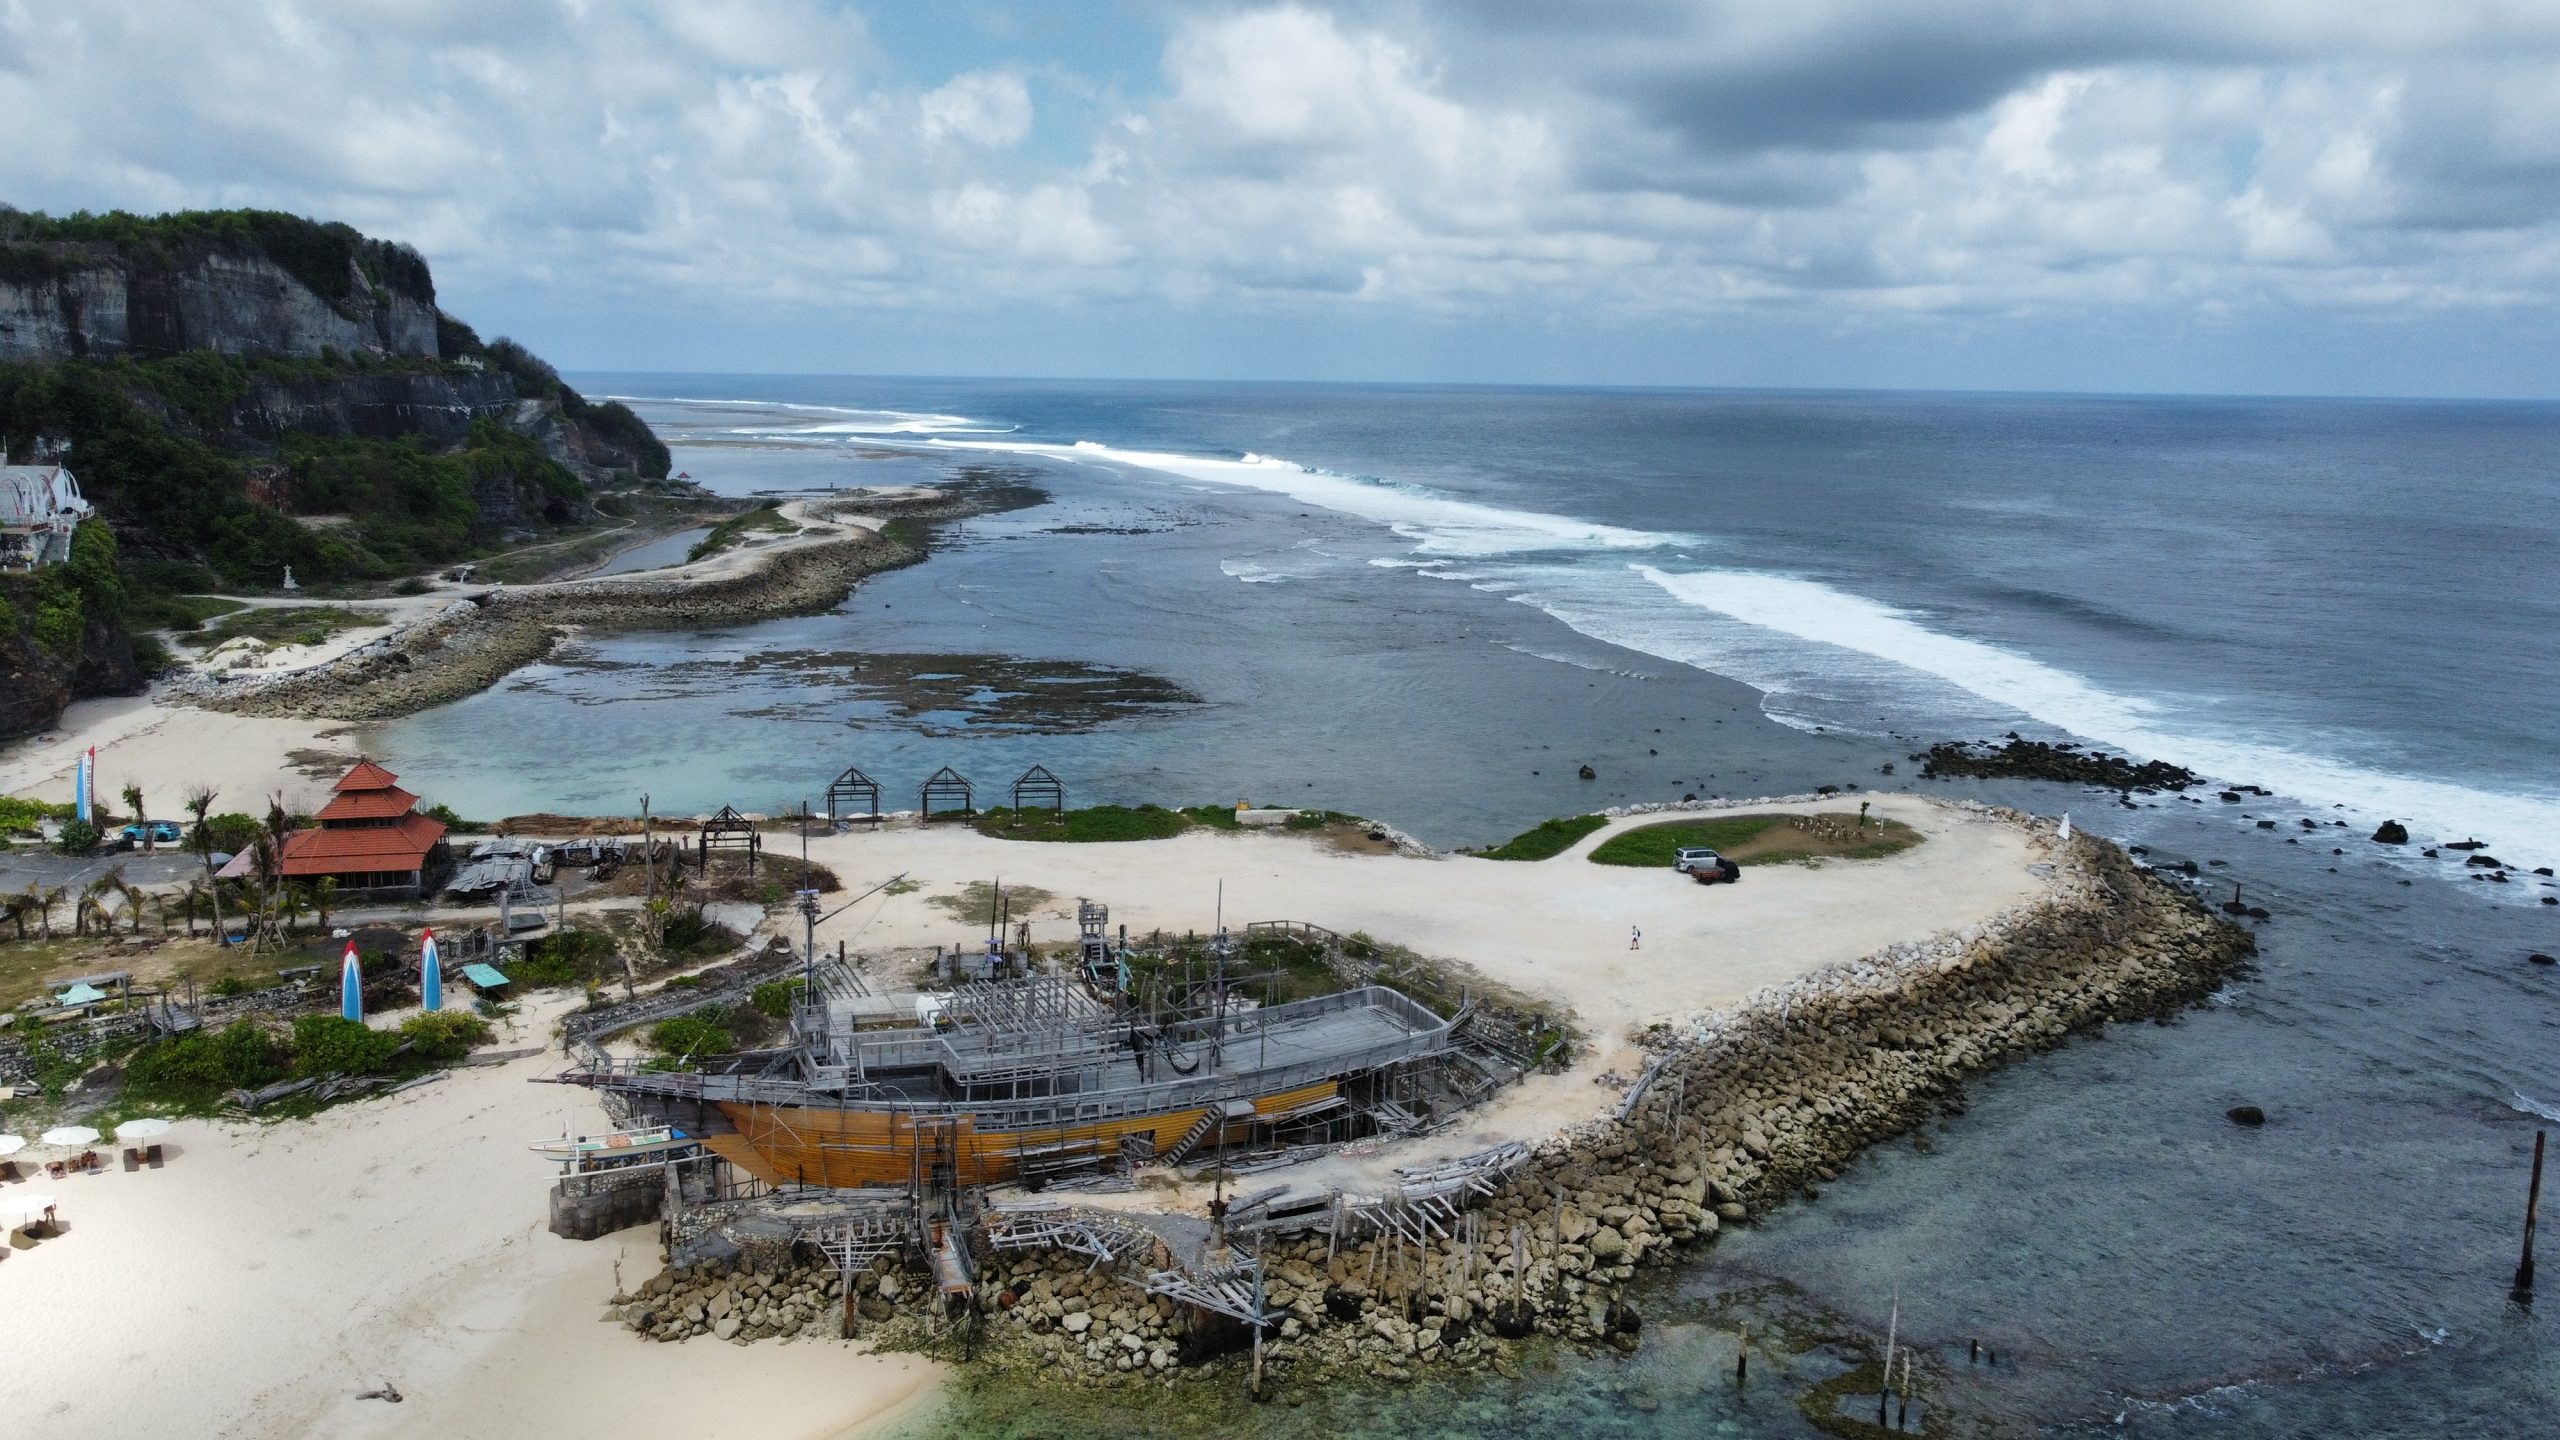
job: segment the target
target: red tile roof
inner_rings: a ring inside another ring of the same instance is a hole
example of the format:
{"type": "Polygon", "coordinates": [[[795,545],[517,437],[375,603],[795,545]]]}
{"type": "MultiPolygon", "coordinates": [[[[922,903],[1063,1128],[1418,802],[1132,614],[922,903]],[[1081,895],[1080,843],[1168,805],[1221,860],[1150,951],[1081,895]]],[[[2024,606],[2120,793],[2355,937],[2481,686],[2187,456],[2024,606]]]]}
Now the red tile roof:
{"type": "Polygon", "coordinates": [[[300,830],[286,837],[279,871],[288,878],[337,874],[416,871],[423,868],[428,852],[445,836],[445,824],[410,812],[392,826],[300,830]]]}
{"type": "Polygon", "coordinates": [[[343,789],[316,814],[315,819],[323,825],[341,822],[385,819],[408,813],[416,805],[417,797],[395,786],[380,790],[351,790],[343,789]]]}
{"type": "Polygon", "coordinates": [[[333,790],[341,792],[388,789],[395,785],[397,776],[366,758],[358,762],[333,786],[333,790]]]}

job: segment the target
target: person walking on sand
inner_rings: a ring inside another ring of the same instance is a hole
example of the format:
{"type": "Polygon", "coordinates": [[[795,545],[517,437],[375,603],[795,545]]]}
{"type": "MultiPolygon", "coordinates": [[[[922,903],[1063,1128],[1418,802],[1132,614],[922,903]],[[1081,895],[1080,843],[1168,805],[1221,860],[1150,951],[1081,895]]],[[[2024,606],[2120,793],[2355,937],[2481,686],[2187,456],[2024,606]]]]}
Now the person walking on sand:
{"type": "Polygon", "coordinates": [[[1630,951],[1640,949],[1641,939],[1641,926],[1631,927],[1630,951]]]}

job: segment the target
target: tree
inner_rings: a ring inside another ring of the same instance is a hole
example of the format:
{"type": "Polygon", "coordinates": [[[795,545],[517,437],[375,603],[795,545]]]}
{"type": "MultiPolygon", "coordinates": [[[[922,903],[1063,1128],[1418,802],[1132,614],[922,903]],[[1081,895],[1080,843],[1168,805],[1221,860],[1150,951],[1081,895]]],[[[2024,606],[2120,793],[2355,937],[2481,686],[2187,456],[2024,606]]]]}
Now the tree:
{"type": "MultiPolygon", "coordinates": [[[[188,841],[199,855],[205,872],[205,885],[212,901],[212,917],[217,938],[222,935],[224,924],[222,916],[219,883],[212,864],[213,833],[206,817],[218,792],[212,787],[201,784],[188,788],[183,797],[183,804],[194,820],[188,841]]],[[[193,935],[193,913],[190,909],[190,934],[193,935]]]]}
{"type": "Polygon", "coordinates": [[[28,895],[33,898],[42,915],[43,938],[49,940],[55,937],[51,926],[51,909],[63,900],[66,892],[64,887],[58,886],[41,890],[34,884],[30,884],[27,891],[28,895]]]}
{"type": "Polygon", "coordinates": [[[339,886],[337,878],[333,876],[323,876],[309,887],[309,895],[317,916],[319,928],[325,933],[330,929],[330,910],[339,886]]]}
{"type": "MultiPolygon", "coordinates": [[[[129,918],[130,931],[137,936],[142,932],[146,894],[123,876],[120,869],[115,872],[117,881],[116,890],[122,895],[129,918]]],[[[163,911],[165,923],[165,904],[163,911]]]]}
{"type": "Polygon", "coordinates": [[[121,795],[133,814],[133,822],[141,831],[147,853],[153,853],[156,849],[145,808],[143,792],[137,782],[128,782],[122,788],[121,795]]]}
{"type": "Polygon", "coordinates": [[[310,908],[310,892],[308,887],[288,884],[282,887],[280,906],[286,935],[294,934],[302,917],[310,908]]]}
{"type": "Polygon", "coordinates": [[[35,907],[31,886],[28,892],[0,896],[0,911],[15,927],[15,939],[25,940],[25,918],[35,907]]]}

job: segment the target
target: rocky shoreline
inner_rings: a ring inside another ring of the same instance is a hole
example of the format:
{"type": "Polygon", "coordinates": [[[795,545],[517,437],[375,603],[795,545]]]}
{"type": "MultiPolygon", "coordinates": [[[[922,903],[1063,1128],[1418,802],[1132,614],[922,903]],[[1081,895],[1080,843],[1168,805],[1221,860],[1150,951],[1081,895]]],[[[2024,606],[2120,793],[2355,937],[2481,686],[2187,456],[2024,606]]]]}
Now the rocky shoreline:
{"type": "Polygon", "coordinates": [[[812,509],[804,535],[760,554],[732,573],[698,576],[641,574],[481,592],[420,623],[406,626],[327,662],[276,676],[193,675],[168,687],[169,698],[200,708],[245,714],[350,721],[388,720],[467,697],[547,655],[574,629],[647,630],[740,624],[823,610],[838,604],[864,577],[921,561],[929,553],[925,537],[894,523],[877,530],[842,522],[848,515],[924,524],[1035,504],[1046,497],[1026,486],[960,485],[930,495],[886,500],[850,500],[812,509]]]}
{"type": "MultiPolygon", "coordinates": [[[[1342,1373],[1405,1381],[1425,1367],[1508,1368],[1507,1351],[1536,1337],[1637,1348],[1643,1319],[1625,1293],[1641,1269],[1691,1255],[1720,1231],[1830,1182],[1857,1152],[1938,1114],[1969,1076],[2061,1043],[2070,1032],[2111,1020],[2166,1016],[2208,994],[2255,952],[2252,938],[2107,841],[2083,834],[2065,842],[2032,816],[1971,806],[1988,822],[2033,827],[2055,872],[2045,894],[1964,933],[1901,946],[1762,992],[1741,1006],[1655,1027],[1644,1038],[1654,1061],[1618,1113],[1559,1136],[1428,1248],[1386,1239],[1275,1239],[1263,1255],[1270,1307],[1286,1316],[1265,1333],[1266,1380],[1278,1384],[1342,1373]]],[[[982,1260],[980,1310],[950,1320],[928,1312],[924,1287],[883,1261],[855,1281],[868,1337],[1043,1381],[1103,1386],[1231,1371],[1244,1326],[1204,1324],[1082,1255],[1013,1251],[982,1260]]],[[[835,1272],[783,1245],[726,1264],[674,1267],[613,1302],[605,1317],[659,1340],[837,1334],[844,1306],[835,1272]]]]}

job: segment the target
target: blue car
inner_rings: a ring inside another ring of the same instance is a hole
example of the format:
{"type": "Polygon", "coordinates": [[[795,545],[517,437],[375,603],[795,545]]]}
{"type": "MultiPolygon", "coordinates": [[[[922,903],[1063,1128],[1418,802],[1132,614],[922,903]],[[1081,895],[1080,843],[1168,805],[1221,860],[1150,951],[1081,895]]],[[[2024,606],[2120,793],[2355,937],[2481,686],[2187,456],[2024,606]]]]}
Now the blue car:
{"type": "Polygon", "coordinates": [[[122,838],[128,846],[145,843],[147,830],[147,838],[150,843],[159,845],[176,844],[183,840],[181,827],[175,821],[150,821],[147,826],[140,824],[128,825],[122,829],[122,838]]]}

